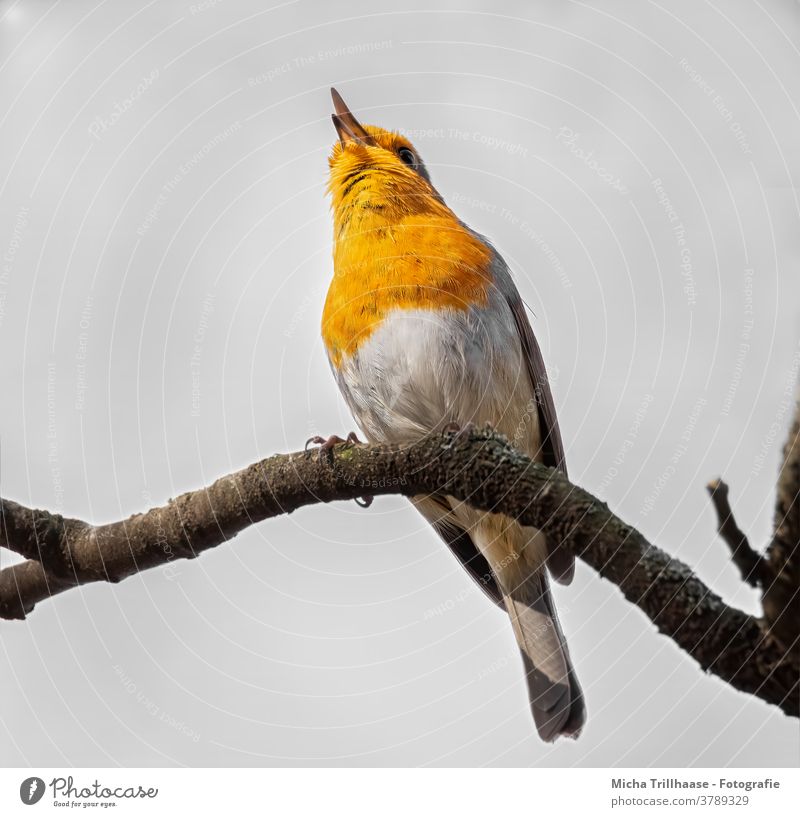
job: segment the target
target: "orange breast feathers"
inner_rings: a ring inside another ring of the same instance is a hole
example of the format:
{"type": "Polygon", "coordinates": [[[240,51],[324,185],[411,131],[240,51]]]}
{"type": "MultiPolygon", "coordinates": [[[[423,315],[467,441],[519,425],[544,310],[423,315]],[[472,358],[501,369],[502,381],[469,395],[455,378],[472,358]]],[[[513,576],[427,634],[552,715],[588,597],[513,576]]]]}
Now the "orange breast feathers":
{"type": "Polygon", "coordinates": [[[364,146],[354,151],[351,146],[345,155],[335,147],[331,160],[330,188],[334,220],[334,276],[328,292],[322,318],[322,337],[333,365],[338,367],[343,357],[354,354],[393,309],[431,310],[449,308],[462,311],[487,302],[490,276],[491,249],[469,232],[448,208],[428,182],[413,171],[392,162],[380,163],[379,148],[364,146]]]}

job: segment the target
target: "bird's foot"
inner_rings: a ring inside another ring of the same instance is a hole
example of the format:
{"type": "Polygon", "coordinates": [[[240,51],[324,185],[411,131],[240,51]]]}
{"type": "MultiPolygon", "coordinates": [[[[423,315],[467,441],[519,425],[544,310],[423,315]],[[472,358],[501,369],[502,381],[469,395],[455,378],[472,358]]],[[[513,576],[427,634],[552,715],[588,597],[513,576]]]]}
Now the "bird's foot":
{"type": "Polygon", "coordinates": [[[336,445],[342,444],[346,444],[350,446],[358,444],[363,444],[355,432],[350,432],[344,439],[334,434],[326,438],[318,435],[313,436],[308,439],[305,444],[304,450],[308,453],[310,445],[319,445],[318,453],[320,457],[325,453],[331,452],[336,445]]]}
{"type": "Polygon", "coordinates": [[[442,433],[452,437],[454,441],[467,436],[478,427],[471,421],[462,426],[455,422],[451,422],[444,426],[442,433]]]}
{"type": "MultiPolygon", "coordinates": [[[[307,440],[304,449],[306,452],[310,453],[309,446],[314,445],[319,445],[318,458],[321,460],[324,455],[332,456],[332,451],[336,445],[343,444],[349,446],[365,444],[359,438],[355,432],[350,432],[344,439],[336,435],[331,435],[327,438],[317,435],[313,436],[307,440]]],[[[367,495],[353,499],[358,506],[365,508],[370,507],[374,499],[372,495],[367,495]]]]}

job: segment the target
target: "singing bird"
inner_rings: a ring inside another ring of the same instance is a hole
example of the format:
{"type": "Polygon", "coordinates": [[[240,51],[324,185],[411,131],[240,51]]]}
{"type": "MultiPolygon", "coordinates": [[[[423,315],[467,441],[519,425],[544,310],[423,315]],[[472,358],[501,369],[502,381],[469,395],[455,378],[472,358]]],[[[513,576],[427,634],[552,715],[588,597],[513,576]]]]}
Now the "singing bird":
{"type": "MultiPolygon", "coordinates": [[[[444,202],[414,146],[400,134],[358,122],[336,90],[331,89],[335,112],[332,117],[338,136],[329,159],[329,181],[334,227],[334,271],[322,315],[322,335],[329,362],[346,403],[369,441],[403,443],[449,427],[491,424],[530,457],[566,472],[564,451],[543,358],[507,264],[488,240],[464,224],[444,202]]],[[[585,720],[584,701],[549,589],[548,572],[562,584],[572,581],[575,559],[546,538],[542,532],[500,514],[480,512],[450,497],[416,496],[412,502],[492,600],[507,612],[523,658],[534,722],[542,740],[551,741],[562,735],[577,737],[585,720]]]]}

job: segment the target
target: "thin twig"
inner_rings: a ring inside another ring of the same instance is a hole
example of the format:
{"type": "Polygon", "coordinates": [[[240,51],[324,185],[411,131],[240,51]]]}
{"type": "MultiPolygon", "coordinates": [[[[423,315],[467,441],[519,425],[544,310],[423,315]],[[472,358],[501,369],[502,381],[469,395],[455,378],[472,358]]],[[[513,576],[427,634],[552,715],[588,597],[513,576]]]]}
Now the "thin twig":
{"type": "Polygon", "coordinates": [[[720,536],[730,549],[732,560],[739,570],[743,580],[753,587],[762,586],[771,579],[765,559],[750,546],[747,536],[739,527],[736,521],[728,499],[729,489],[728,485],[720,479],[714,479],[706,487],[716,511],[718,522],[717,529],[720,536]]]}

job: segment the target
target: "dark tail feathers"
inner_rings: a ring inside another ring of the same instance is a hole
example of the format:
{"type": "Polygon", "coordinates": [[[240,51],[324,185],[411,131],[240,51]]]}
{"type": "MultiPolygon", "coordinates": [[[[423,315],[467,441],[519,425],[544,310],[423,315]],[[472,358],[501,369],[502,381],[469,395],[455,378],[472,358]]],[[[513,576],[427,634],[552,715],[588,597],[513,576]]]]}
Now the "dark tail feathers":
{"type": "Polygon", "coordinates": [[[522,655],[526,673],[531,708],[538,733],[542,739],[549,742],[561,735],[577,738],[586,718],[583,693],[571,663],[565,639],[559,623],[545,570],[540,569],[519,586],[504,592],[504,599],[522,655]]]}

